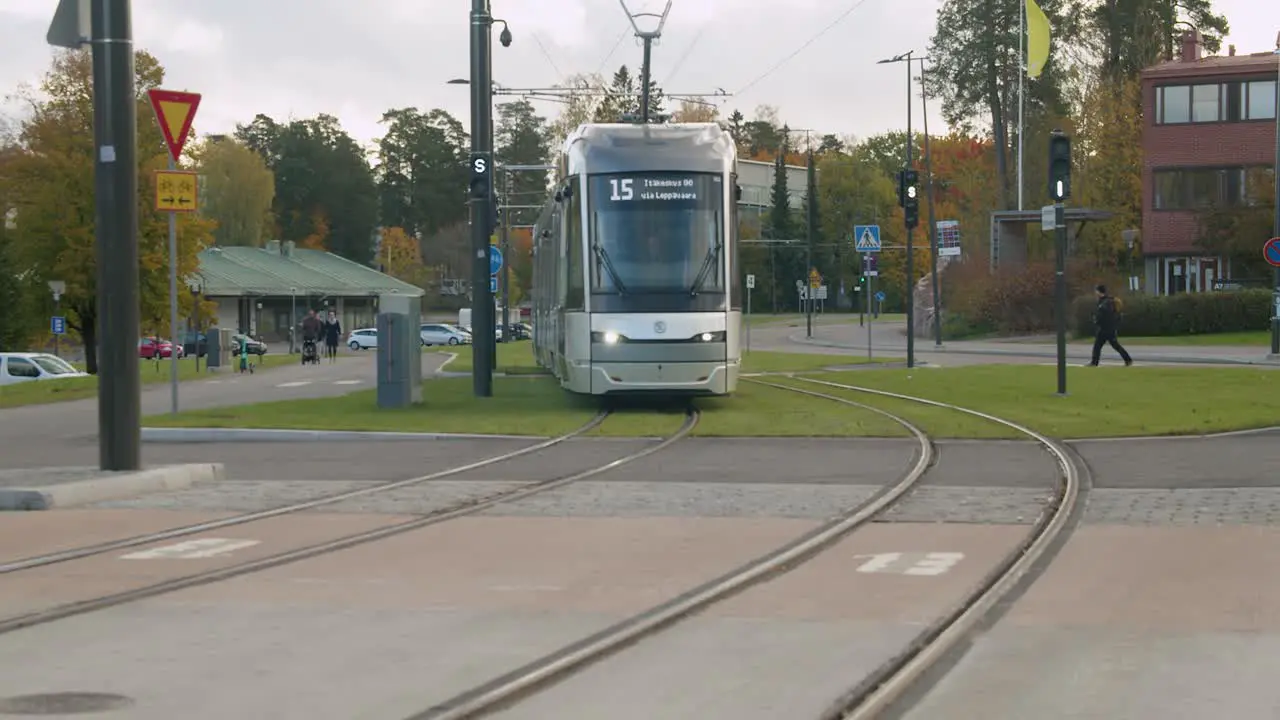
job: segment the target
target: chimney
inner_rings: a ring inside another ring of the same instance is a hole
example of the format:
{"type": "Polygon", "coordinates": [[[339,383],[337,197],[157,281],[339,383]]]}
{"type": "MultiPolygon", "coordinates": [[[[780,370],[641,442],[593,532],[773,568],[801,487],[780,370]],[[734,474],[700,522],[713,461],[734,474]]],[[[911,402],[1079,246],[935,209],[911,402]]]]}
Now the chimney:
{"type": "Polygon", "coordinates": [[[1204,50],[1201,33],[1197,30],[1191,30],[1183,33],[1181,41],[1181,61],[1185,63],[1196,62],[1202,58],[1204,50]]]}
{"type": "Polygon", "coordinates": [[[1236,48],[1234,44],[1230,44],[1228,48],[1228,55],[1233,58],[1236,54],[1236,48]]]}
{"type": "Polygon", "coordinates": [[[279,240],[270,240],[264,245],[264,250],[270,253],[280,254],[281,249],[279,240]]]}
{"type": "Polygon", "coordinates": [[[292,257],[293,251],[296,245],[294,241],[287,241],[282,244],[281,254],[286,258],[292,257]]]}

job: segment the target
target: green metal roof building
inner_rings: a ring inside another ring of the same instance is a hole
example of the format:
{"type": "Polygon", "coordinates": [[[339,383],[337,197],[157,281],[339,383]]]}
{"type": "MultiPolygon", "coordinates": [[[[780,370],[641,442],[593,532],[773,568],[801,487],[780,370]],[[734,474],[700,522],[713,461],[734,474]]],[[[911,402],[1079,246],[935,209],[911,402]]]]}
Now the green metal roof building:
{"type": "Polygon", "coordinates": [[[218,305],[216,324],[222,327],[231,327],[271,341],[287,341],[290,326],[296,326],[311,308],[321,312],[331,309],[337,312],[345,332],[375,324],[378,297],[385,295],[424,296],[424,289],[329,252],[298,248],[291,242],[270,241],[263,248],[245,247],[214,247],[200,253],[200,269],[192,280],[193,289],[218,305]]]}

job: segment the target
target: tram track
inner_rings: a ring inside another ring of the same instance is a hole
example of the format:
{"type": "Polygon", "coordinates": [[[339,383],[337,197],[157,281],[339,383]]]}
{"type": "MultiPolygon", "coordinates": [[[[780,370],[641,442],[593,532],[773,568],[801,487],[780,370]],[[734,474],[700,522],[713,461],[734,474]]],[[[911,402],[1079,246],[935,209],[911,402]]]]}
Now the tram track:
{"type": "MultiPolygon", "coordinates": [[[[24,613],[0,619],[0,634],[6,633],[193,587],[222,581],[381,540],[478,513],[501,504],[519,500],[588,479],[661,451],[687,437],[698,424],[700,413],[691,406],[686,411],[685,420],[677,430],[659,441],[606,462],[576,472],[528,482],[478,498],[461,501],[432,512],[417,515],[405,521],[306,545],[241,563],[183,576],[139,587],[24,613]]],[[[335,494],[270,509],[50,554],[6,564],[6,573],[33,569],[223,528],[277,518],[358,497],[362,497],[420,484],[501,462],[548,448],[584,434],[602,424],[613,412],[607,408],[585,425],[571,433],[524,448],[428,475],[335,494]]]]}
{"type": "MultiPolygon", "coordinates": [[[[884,409],[819,390],[751,379],[753,383],[876,412],[902,425],[920,445],[909,471],[868,499],[800,537],[682,595],[649,608],[607,628],[409,716],[406,720],[470,720],[508,709],[627,648],[677,626],[682,621],[757,584],[773,580],[817,556],[866,525],[909,495],[937,461],[936,449],[927,434],[913,423],[884,409]]],[[[996,606],[1021,590],[1053,556],[1079,506],[1081,474],[1074,458],[1061,444],[1017,423],[974,410],[921,398],[856,386],[801,378],[790,378],[840,391],[875,395],[960,412],[1005,426],[1037,442],[1055,458],[1060,474],[1053,499],[1026,536],[981,581],[894,656],[864,677],[851,679],[852,688],[831,702],[821,716],[822,720],[865,719],[879,717],[919,689],[926,674],[939,668],[984,620],[990,619],[996,606]]]]}
{"type": "MultiPolygon", "coordinates": [[[[0,564],[0,575],[48,566],[103,554],[283,516],[332,505],[354,499],[368,497],[444,479],[474,470],[485,468],[545,450],[586,434],[603,424],[612,414],[612,409],[604,409],[582,426],[568,433],[541,441],[529,446],[413,478],[389,481],[366,487],[326,495],[270,508],[163,530],[29,557],[0,564]]],[[[444,509],[440,512],[449,512],[467,506],[465,501],[444,509]]]]}

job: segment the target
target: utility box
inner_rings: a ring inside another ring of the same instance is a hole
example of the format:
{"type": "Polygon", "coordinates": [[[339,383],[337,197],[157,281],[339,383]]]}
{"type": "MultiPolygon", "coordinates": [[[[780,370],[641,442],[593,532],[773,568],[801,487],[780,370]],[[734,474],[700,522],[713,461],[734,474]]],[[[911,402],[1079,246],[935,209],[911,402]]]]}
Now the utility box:
{"type": "Polygon", "coordinates": [[[422,388],[420,298],[400,295],[382,295],[379,301],[380,312],[377,317],[377,401],[380,408],[405,407],[422,402],[422,388]]]}
{"type": "Polygon", "coordinates": [[[206,357],[206,365],[209,370],[221,370],[232,366],[231,359],[232,345],[231,338],[232,334],[231,329],[212,327],[206,331],[207,352],[206,357]]]}

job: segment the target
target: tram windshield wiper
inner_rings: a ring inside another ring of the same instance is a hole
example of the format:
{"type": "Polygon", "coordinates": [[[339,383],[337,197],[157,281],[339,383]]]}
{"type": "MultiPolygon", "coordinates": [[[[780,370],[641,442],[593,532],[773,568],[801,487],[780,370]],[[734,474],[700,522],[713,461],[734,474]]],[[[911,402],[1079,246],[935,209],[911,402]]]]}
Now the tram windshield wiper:
{"type": "Polygon", "coordinates": [[[721,238],[719,216],[715,217],[715,242],[706,255],[697,275],[689,290],[690,296],[696,296],[701,290],[718,264],[717,261],[723,248],[724,244],[721,238]]]}
{"type": "Polygon", "coordinates": [[[597,263],[604,267],[620,296],[626,294],[626,288],[615,268],[608,254],[599,242],[598,213],[593,213],[592,228],[592,249],[597,258],[597,263]]]}

